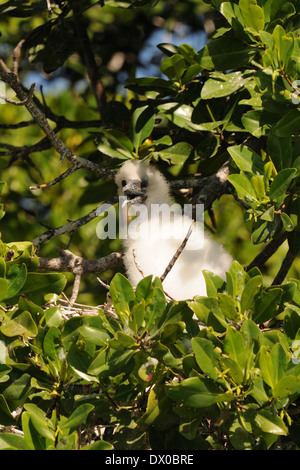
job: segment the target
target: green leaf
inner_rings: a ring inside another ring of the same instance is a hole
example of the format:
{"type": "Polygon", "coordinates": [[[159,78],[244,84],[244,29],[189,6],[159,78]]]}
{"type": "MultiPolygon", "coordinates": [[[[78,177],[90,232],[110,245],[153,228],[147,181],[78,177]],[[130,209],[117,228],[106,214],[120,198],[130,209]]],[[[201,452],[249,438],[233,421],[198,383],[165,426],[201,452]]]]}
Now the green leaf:
{"type": "Polygon", "coordinates": [[[258,6],[256,0],[239,0],[239,7],[241,11],[245,26],[249,29],[249,31],[259,32],[260,30],[264,30],[264,12],[262,8],[258,6]]]}
{"type": "Polygon", "coordinates": [[[24,437],[20,435],[12,433],[8,433],[2,432],[4,433],[0,433],[0,450],[28,450],[28,448],[24,437]]]}
{"type": "Polygon", "coordinates": [[[294,39],[291,33],[286,34],[284,30],[281,25],[277,24],[273,32],[274,44],[277,51],[278,61],[280,67],[284,69],[287,65],[293,53],[294,45],[294,39]]]}
{"type": "Polygon", "coordinates": [[[257,275],[259,276],[255,276],[249,280],[248,281],[245,286],[244,290],[241,297],[241,309],[242,313],[251,308],[255,301],[255,299],[258,293],[259,293],[263,283],[263,280],[261,275],[257,275]]]}
{"type": "Polygon", "coordinates": [[[244,290],[245,282],[247,275],[242,265],[238,262],[235,259],[229,269],[228,273],[226,273],[226,289],[229,295],[236,299],[240,299],[241,296],[244,290]]]}
{"type": "Polygon", "coordinates": [[[162,63],[161,65],[161,69],[162,73],[166,75],[169,79],[174,79],[178,81],[180,81],[180,80],[186,69],[187,68],[185,60],[182,55],[178,54],[175,54],[170,57],[166,58],[162,63]]]}
{"type": "Polygon", "coordinates": [[[234,321],[238,321],[239,317],[236,307],[235,303],[232,297],[226,294],[220,293],[217,294],[219,300],[219,304],[222,312],[227,319],[234,321]]]}
{"type": "Polygon", "coordinates": [[[6,294],[6,297],[9,299],[13,297],[18,294],[24,285],[26,280],[27,273],[27,269],[25,264],[20,265],[22,266],[15,265],[11,267],[8,271],[7,277],[8,287],[6,294]]]}
{"type": "Polygon", "coordinates": [[[290,137],[279,137],[271,132],[268,137],[267,148],[269,154],[278,172],[283,169],[291,167],[292,159],[292,146],[290,137]]]}
{"type": "Polygon", "coordinates": [[[110,156],[111,158],[128,159],[133,158],[133,145],[131,141],[128,136],[124,133],[118,130],[114,129],[102,129],[101,134],[97,135],[96,140],[98,150],[106,155],[110,156]]]}
{"type": "Polygon", "coordinates": [[[30,337],[35,337],[38,333],[38,329],[30,313],[26,311],[20,313],[12,318],[10,318],[6,315],[3,315],[2,324],[1,322],[0,330],[3,334],[9,337],[20,336],[24,335],[30,337]]]}
{"type": "Polygon", "coordinates": [[[88,416],[94,408],[95,407],[91,404],[87,403],[85,404],[79,405],[73,412],[69,418],[65,421],[63,423],[61,428],[62,432],[71,430],[78,427],[78,426],[83,425],[85,424],[88,416]]]}
{"type": "Polygon", "coordinates": [[[80,377],[88,382],[92,382],[97,381],[92,375],[87,374],[87,370],[91,362],[91,358],[87,352],[81,349],[75,344],[71,344],[69,349],[67,358],[68,364],[76,373],[80,377]]]}
{"type": "Polygon", "coordinates": [[[288,430],[283,421],[275,412],[271,410],[264,409],[257,412],[255,419],[256,424],[258,425],[262,432],[264,432],[279,435],[288,435],[288,430]]]}
{"type": "Polygon", "coordinates": [[[103,328],[105,327],[99,328],[96,326],[85,324],[78,328],[78,332],[88,341],[98,346],[105,346],[111,338],[107,331],[103,328]]]}
{"type": "Polygon", "coordinates": [[[243,171],[250,172],[254,174],[263,175],[264,173],[264,164],[261,157],[254,151],[250,148],[242,144],[243,145],[236,145],[232,146],[227,149],[229,153],[240,170],[243,171]]]}
{"type": "Polygon", "coordinates": [[[160,158],[169,162],[176,165],[178,164],[182,166],[189,157],[190,156],[193,149],[192,145],[188,143],[184,142],[179,142],[174,145],[169,147],[166,149],[158,151],[160,158]]]}
{"type": "Polygon", "coordinates": [[[156,91],[160,93],[168,95],[168,94],[172,94],[177,90],[170,81],[155,77],[145,77],[141,78],[130,79],[128,83],[127,88],[132,89],[138,92],[144,93],[148,91],[156,91]]]}
{"type": "Polygon", "coordinates": [[[271,127],[274,122],[278,122],[275,119],[274,114],[265,110],[251,110],[242,115],[242,123],[247,131],[251,133],[255,137],[259,138],[268,134],[271,127]]]}
{"type": "Polygon", "coordinates": [[[130,283],[126,277],[119,273],[117,273],[112,280],[110,284],[110,292],[111,298],[117,314],[123,316],[124,314],[128,317],[130,314],[130,309],[135,305],[136,301],[135,295],[132,287],[130,283]]]}
{"type": "Polygon", "coordinates": [[[208,70],[218,70],[220,71],[236,69],[246,65],[250,62],[256,53],[255,49],[250,47],[246,47],[244,43],[235,38],[225,37],[222,37],[215,39],[209,43],[202,49],[199,51],[197,59],[200,66],[208,70]]]}
{"type": "Polygon", "coordinates": [[[113,450],[113,445],[103,440],[100,440],[96,441],[91,444],[81,447],[80,451],[81,450],[88,450],[86,451],[93,450],[113,450]]]}
{"type": "Polygon", "coordinates": [[[151,106],[147,105],[138,108],[133,112],[130,124],[129,134],[135,150],[137,152],[139,148],[142,144],[145,139],[149,137],[152,132],[155,123],[155,119],[154,112],[151,106]]]}
{"type": "Polygon", "coordinates": [[[256,323],[263,323],[275,317],[278,313],[278,308],[282,295],[282,289],[278,288],[273,288],[269,290],[264,292],[263,292],[261,296],[257,299],[253,308],[252,320],[256,323]]]}
{"type": "Polygon", "coordinates": [[[23,406],[29,413],[33,424],[36,429],[40,434],[40,435],[45,437],[53,441],[55,440],[55,435],[53,426],[51,420],[47,419],[43,411],[36,405],[32,403],[27,403],[23,406]]]}
{"type": "Polygon", "coordinates": [[[287,112],[277,123],[272,129],[272,134],[278,137],[290,137],[293,135],[300,135],[300,111],[296,106],[295,108],[287,112]]]}
{"type": "Polygon", "coordinates": [[[215,351],[214,346],[212,342],[206,339],[202,338],[192,338],[191,342],[193,351],[194,352],[197,363],[202,371],[209,376],[212,380],[217,380],[219,373],[217,368],[218,362],[218,355],[215,351]]]}
{"type": "Polygon", "coordinates": [[[29,299],[38,305],[44,305],[45,301],[44,296],[50,293],[61,294],[66,284],[66,278],[63,274],[59,273],[35,273],[31,272],[27,274],[26,281],[21,290],[21,293],[26,295],[29,299]]]}
{"type": "Polygon", "coordinates": [[[124,351],[119,349],[118,350],[108,349],[102,349],[92,362],[88,368],[87,373],[93,375],[101,377],[105,377],[114,376],[125,371],[128,364],[135,354],[135,350],[128,349],[124,351]]]}
{"type": "Polygon", "coordinates": [[[171,399],[184,404],[185,406],[197,408],[206,408],[214,404],[226,401],[229,401],[234,398],[223,392],[212,380],[198,377],[192,377],[182,381],[180,384],[169,384],[166,390],[167,394],[171,399]]]}
{"type": "Polygon", "coordinates": [[[45,310],[45,314],[46,324],[51,327],[51,326],[55,326],[58,327],[62,324],[63,320],[63,319],[60,308],[56,307],[52,307],[45,310]]]}
{"type": "Polygon", "coordinates": [[[206,285],[207,295],[209,297],[217,297],[217,294],[219,290],[221,290],[224,285],[224,280],[219,276],[209,271],[205,270],[202,271],[205,281],[206,285]]]}
{"type": "Polygon", "coordinates": [[[300,392],[300,376],[287,375],[280,378],[280,379],[275,385],[272,392],[275,399],[284,399],[289,397],[293,395],[299,396],[300,392]]]}
{"type": "Polygon", "coordinates": [[[287,336],[288,338],[293,339],[295,338],[296,334],[300,327],[300,308],[294,305],[289,305],[285,308],[284,313],[283,326],[284,332],[287,336]]]}
{"type": "Polygon", "coordinates": [[[245,172],[241,172],[240,174],[235,174],[229,175],[228,179],[232,185],[233,185],[237,192],[239,197],[245,200],[245,202],[250,203],[258,204],[259,202],[257,198],[256,192],[251,183],[251,173],[250,175],[245,172]]]}
{"type": "Polygon", "coordinates": [[[201,91],[201,98],[205,100],[210,99],[224,97],[228,96],[234,93],[247,83],[249,79],[244,77],[242,73],[238,71],[239,72],[232,72],[227,74],[223,74],[219,72],[215,72],[211,73],[210,78],[205,83],[201,91]]]}
{"type": "Polygon", "coordinates": [[[7,280],[2,278],[0,278],[0,301],[4,300],[7,296],[8,286],[9,285],[7,280]]]}
{"type": "Polygon", "coordinates": [[[51,326],[47,332],[44,338],[43,346],[45,354],[52,360],[56,360],[58,364],[59,362],[59,352],[61,345],[61,332],[57,327],[53,326],[51,326]]]}
{"type": "Polygon", "coordinates": [[[286,192],[297,171],[296,169],[291,168],[287,168],[280,171],[276,176],[273,182],[271,183],[269,196],[271,200],[277,204],[279,207],[283,202],[286,196],[286,192]]]}
{"type": "Polygon", "coordinates": [[[224,342],[224,353],[225,353],[242,368],[244,367],[247,357],[244,340],[242,334],[237,330],[229,326],[227,330],[224,342]]]}
{"type": "Polygon", "coordinates": [[[274,369],[274,367],[271,355],[269,351],[269,348],[265,346],[262,346],[259,353],[259,365],[264,382],[272,388],[273,388],[275,384],[274,379],[275,374],[274,369]]]}

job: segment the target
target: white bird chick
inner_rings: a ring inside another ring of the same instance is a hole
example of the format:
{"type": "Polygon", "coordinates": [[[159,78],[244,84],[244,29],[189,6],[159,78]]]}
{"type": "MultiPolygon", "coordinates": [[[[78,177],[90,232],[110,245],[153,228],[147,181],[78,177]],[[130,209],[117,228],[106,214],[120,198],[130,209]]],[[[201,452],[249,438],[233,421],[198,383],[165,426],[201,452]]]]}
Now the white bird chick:
{"type": "MultiPolygon", "coordinates": [[[[143,276],[151,275],[161,277],[185,238],[193,222],[191,217],[178,211],[179,205],[175,205],[170,195],[168,183],[162,174],[155,168],[147,165],[137,160],[132,160],[124,163],[116,177],[119,195],[127,198],[122,208],[128,211],[128,206],[133,209],[137,217],[128,224],[128,235],[124,242],[124,262],[128,277],[133,286],[136,286],[143,276]]],[[[201,226],[195,224],[192,232],[183,250],[166,276],[163,282],[164,291],[172,298],[176,300],[185,300],[198,295],[203,296],[207,295],[205,280],[201,270],[208,270],[225,279],[225,273],[229,268],[232,262],[232,258],[221,245],[210,238],[207,233],[203,233],[203,220],[201,226]]]]}

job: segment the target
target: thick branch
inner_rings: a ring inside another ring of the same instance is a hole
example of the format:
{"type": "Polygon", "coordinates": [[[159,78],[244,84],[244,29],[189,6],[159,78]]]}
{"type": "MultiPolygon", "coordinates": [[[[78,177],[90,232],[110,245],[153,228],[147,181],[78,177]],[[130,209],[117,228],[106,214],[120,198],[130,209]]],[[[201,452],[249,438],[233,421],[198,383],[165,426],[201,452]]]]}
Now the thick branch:
{"type": "Polygon", "coordinates": [[[247,272],[251,269],[255,267],[261,269],[269,258],[272,256],[287,238],[287,233],[282,234],[278,239],[273,239],[253,260],[249,265],[245,267],[245,271],[247,272]]]}
{"type": "Polygon", "coordinates": [[[39,270],[43,271],[72,272],[76,276],[91,273],[99,273],[116,266],[120,265],[122,262],[122,254],[118,252],[114,252],[102,258],[95,260],[88,260],[73,254],[73,253],[68,250],[64,250],[57,248],[60,252],[60,256],[55,258],[47,258],[39,257],[39,270]]]}
{"type": "Polygon", "coordinates": [[[293,253],[289,250],[286,255],[278,272],[272,284],[273,285],[278,285],[282,284],[285,278],[295,259],[297,255],[293,253]]]}
{"type": "Polygon", "coordinates": [[[218,172],[213,175],[198,180],[198,183],[195,189],[197,192],[193,200],[194,203],[199,204],[204,204],[205,209],[209,209],[214,201],[216,199],[220,198],[222,195],[230,192],[228,183],[227,179],[229,175],[229,168],[226,163],[218,172]]]}

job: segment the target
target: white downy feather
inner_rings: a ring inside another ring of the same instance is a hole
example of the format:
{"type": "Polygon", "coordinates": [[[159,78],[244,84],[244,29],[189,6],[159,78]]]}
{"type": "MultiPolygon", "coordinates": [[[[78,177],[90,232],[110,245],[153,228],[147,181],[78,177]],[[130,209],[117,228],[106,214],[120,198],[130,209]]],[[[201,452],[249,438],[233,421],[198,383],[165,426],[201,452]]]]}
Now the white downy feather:
{"type": "MultiPolygon", "coordinates": [[[[161,277],[177,250],[181,245],[193,222],[191,218],[181,213],[172,212],[172,216],[165,219],[157,209],[157,205],[165,204],[173,208],[174,201],[170,197],[168,183],[162,174],[156,169],[137,161],[127,161],[122,167],[116,178],[119,195],[129,197],[129,204],[125,205],[125,211],[131,202],[137,217],[129,226],[129,235],[124,242],[124,262],[129,280],[135,286],[145,276],[151,275],[161,277]],[[147,213],[137,211],[141,203],[145,206],[147,213]],[[131,228],[138,228],[136,231],[131,228]]],[[[163,282],[164,291],[175,300],[183,300],[192,298],[196,295],[205,296],[207,292],[202,270],[208,270],[225,279],[225,273],[229,268],[232,262],[232,258],[221,245],[212,239],[201,227],[196,225],[191,234],[185,247],[163,282]]]]}

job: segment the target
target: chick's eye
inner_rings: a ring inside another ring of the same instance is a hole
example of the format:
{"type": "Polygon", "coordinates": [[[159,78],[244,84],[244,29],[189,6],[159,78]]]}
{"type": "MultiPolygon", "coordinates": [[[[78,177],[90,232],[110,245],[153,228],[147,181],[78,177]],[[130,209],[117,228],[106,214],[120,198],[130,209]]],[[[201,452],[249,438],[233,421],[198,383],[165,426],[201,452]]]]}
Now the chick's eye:
{"type": "Polygon", "coordinates": [[[145,179],[144,178],[141,182],[141,188],[146,188],[148,184],[148,181],[145,179]]]}
{"type": "Polygon", "coordinates": [[[126,180],[122,180],[122,181],[121,183],[124,188],[126,185],[126,180]]]}

